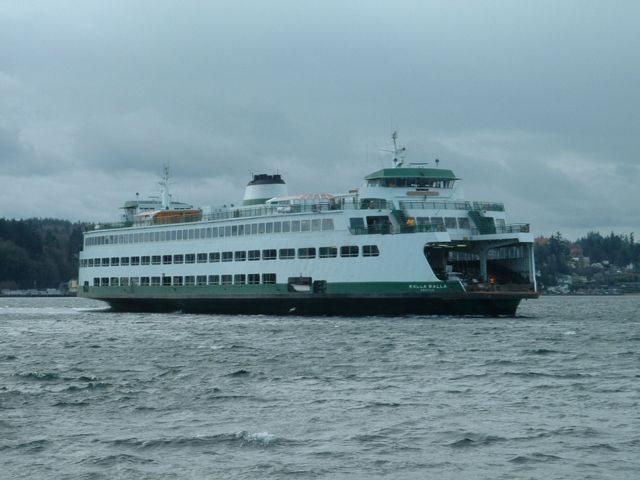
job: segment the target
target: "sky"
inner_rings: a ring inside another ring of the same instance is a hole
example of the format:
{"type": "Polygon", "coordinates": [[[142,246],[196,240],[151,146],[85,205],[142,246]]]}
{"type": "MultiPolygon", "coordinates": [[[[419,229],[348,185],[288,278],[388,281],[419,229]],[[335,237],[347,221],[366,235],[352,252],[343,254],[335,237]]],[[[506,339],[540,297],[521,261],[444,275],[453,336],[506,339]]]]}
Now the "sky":
{"type": "Polygon", "coordinates": [[[640,2],[633,0],[602,1],[584,0],[482,0],[307,1],[299,0],[152,0],[0,0],[0,218],[48,217],[91,222],[118,220],[123,201],[157,194],[164,163],[170,164],[173,199],[199,205],[239,203],[252,173],[281,173],[291,193],[320,192],[340,193],[361,185],[363,176],[389,164],[390,132],[397,130],[410,162],[435,162],[460,176],[469,200],[505,202],[510,223],[530,223],[535,234],[548,235],[559,231],[571,239],[591,231],[640,232],[640,2]]]}

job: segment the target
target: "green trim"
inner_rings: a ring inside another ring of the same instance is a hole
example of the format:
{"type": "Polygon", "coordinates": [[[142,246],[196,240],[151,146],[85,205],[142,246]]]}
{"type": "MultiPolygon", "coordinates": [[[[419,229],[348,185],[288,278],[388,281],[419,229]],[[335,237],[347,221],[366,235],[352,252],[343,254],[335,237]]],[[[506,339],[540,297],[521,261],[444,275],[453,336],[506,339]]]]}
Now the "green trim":
{"type": "Polygon", "coordinates": [[[244,200],[242,204],[243,206],[258,205],[265,204],[267,200],[268,200],[272,197],[267,197],[267,198],[244,200]]]}
{"type": "Polygon", "coordinates": [[[400,167],[398,168],[388,168],[377,171],[365,177],[365,180],[383,179],[414,178],[424,177],[428,178],[441,180],[442,179],[456,180],[457,178],[451,170],[446,169],[420,168],[409,167],[407,168],[400,167]]]}
{"type": "MultiPolygon", "coordinates": [[[[287,284],[260,285],[223,285],[201,286],[160,286],[80,287],[79,296],[95,298],[110,298],[114,297],[129,298],[143,297],[152,298],[161,298],[180,297],[203,298],[214,296],[258,296],[288,295],[297,296],[305,293],[289,292],[287,284]]],[[[386,294],[442,294],[463,293],[464,289],[459,282],[441,282],[352,282],[326,283],[326,294],[369,294],[373,295],[386,294]]]]}

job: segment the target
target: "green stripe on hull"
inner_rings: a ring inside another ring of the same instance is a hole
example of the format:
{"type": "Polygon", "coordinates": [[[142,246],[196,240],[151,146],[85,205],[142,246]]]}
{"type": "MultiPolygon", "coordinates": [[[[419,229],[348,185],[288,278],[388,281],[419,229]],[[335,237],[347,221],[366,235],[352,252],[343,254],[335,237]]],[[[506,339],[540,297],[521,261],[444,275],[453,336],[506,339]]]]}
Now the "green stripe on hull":
{"type": "MultiPolygon", "coordinates": [[[[272,285],[232,285],[190,286],[136,286],[104,287],[85,287],[79,292],[80,296],[93,298],[130,297],[183,297],[270,296],[282,294],[298,294],[289,291],[287,284],[274,284],[272,285]]],[[[327,283],[326,288],[326,294],[364,295],[407,294],[417,295],[422,294],[457,294],[465,292],[459,282],[374,282],[348,283],[327,283]]]]}

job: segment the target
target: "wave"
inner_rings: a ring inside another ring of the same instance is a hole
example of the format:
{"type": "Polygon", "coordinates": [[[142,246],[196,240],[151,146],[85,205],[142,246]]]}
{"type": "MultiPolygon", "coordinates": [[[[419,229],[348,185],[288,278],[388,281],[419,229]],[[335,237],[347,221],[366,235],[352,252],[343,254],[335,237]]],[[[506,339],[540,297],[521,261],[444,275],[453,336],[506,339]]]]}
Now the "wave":
{"type": "Polygon", "coordinates": [[[73,402],[69,402],[63,401],[53,404],[54,407],[81,407],[88,406],[89,402],[82,400],[83,401],[73,402]]]}
{"type": "Polygon", "coordinates": [[[58,373],[52,372],[42,372],[37,371],[33,372],[20,373],[14,375],[27,380],[45,381],[49,381],[58,380],[60,377],[58,373]]]}
{"type": "Polygon", "coordinates": [[[20,451],[24,453],[37,453],[42,451],[48,446],[50,442],[45,439],[39,439],[22,443],[14,444],[10,444],[0,445],[0,451],[7,450],[16,450],[20,451]]]}
{"type": "Polygon", "coordinates": [[[482,373],[473,373],[461,375],[453,377],[451,377],[451,380],[459,380],[471,378],[480,378],[489,376],[490,375],[486,372],[482,373]]]}
{"type": "Polygon", "coordinates": [[[561,427],[553,430],[539,429],[528,429],[530,434],[524,436],[516,437],[510,440],[526,440],[546,438],[557,436],[571,436],[589,438],[599,435],[600,432],[591,427],[561,427]]]}
{"type": "Polygon", "coordinates": [[[111,307],[107,306],[102,306],[98,307],[74,307],[71,309],[79,313],[103,312],[109,312],[111,307]]]}
{"type": "Polygon", "coordinates": [[[156,460],[151,459],[129,454],[116,454],[114,455],[110,455],[103,457],[98,457],[94,456],[88,457],[80,461],[79,463],[86,463],[97,466],[108,467],[124,464],[145,464],[156,463],[156,460]]]}
{"type": "Polygon", "coordinates": [[[504,437],[493,435],[481,434],[473,433],[469,432],[464,434],[464,437],[454,441],[447,445],[454,448],[462,448],[471,447],[484,446],[496,443],[501,442],[507,441],[508,439],[504,437]]]}
{"type": "Polygon", "coordinates": [[[268,432],[258,432],[241,431],[233,433],[227,433],[203,436],[185,437],[178,437],[143,440],[133,438],[112,440],[110,443],[116,446],[126,446],[141,449],[149,449],[169,447],[169,448],[194,447],[205,446],[205,447],[225,445],[244,447],[269,447],[297,443],[292,440],[278,437],[268,432]]]}
{"type": "Polygon", "coordinates": [[[531,378],[542,377],[557,378],[564,379],[587,378],[591,378],[595,375],[590,374],[578,373],[570,373],[558,374],[543,372],[529,371],[524,372],[504,372],[503,375],[508,376],[530,377],[531,378]]]}
{"type": "Polygon", "coordinates": [[[482,366],[497,365],[516,365],[518,362],[510,360],[498,359],[494,360],[487,360],[486,362],[482,363],[482,366]]]}
{"type": "Polygon", "coordinates": [[[541,355],[560,354],[565,353],[560,351],[550,349],[542,348],[538,348],[536,349],[530,349],[524,350],[524,353],[528,354],[541,355]]]}
{"type": "Polygon", "coordinates": [[[612,445],[608,443],[601,443],[599,444],[589,445],[583,448],[588,450],[601,451],[603,450],[612,452],[616,452],[620,451],[620,449],[615,447],[612,445]]]}
{"type": "Polygon", "coordinates": [[[561,460],[563,459],[559,456],[539,453],[534,453],[527,455],[519,455],[509,460],[509,462],[520,464],[531,463],[543,463],[561,460]]]}
{"type": "MultiPolygon", "coordinates": [[[[88,381],[85,385],[71,385],[63,390],[69,392],[74,392],[87,390],[91,390],[104,389],[112,386],[112,384],[107,382],[88,381]]],[[[79,379],[77,380],[84,381],[79,379]]]]}

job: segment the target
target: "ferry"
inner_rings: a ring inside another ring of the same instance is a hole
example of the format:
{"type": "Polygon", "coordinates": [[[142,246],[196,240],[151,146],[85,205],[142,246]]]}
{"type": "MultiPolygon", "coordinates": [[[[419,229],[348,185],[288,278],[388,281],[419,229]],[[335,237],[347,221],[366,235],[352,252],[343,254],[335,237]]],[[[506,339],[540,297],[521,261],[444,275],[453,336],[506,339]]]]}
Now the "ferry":
{"type": "Polygon", "coordinates": [[[281,174],[255,174],[247,184],[241,204],[198,208],[186,203],[173,202],[169,189],[169,171],[167,166],[161,179],[161,197],[126,201],[121,223],[97,225],[85,234],[79,262],[79,296],[107,302],[113,311],[172,312],[239,314],[360,316],[365,315],[439,315],[514,316],[521,301],[537,298],[532,232],[528,223],[508,223],[504,203],[489,201],[469,201],[464,198],[461,179],[435,161],[434,165],[408,163],[394,133],[391,165],[366,175],[362,186],[341,194],[318,193],[291,195],[281,174]]]}

